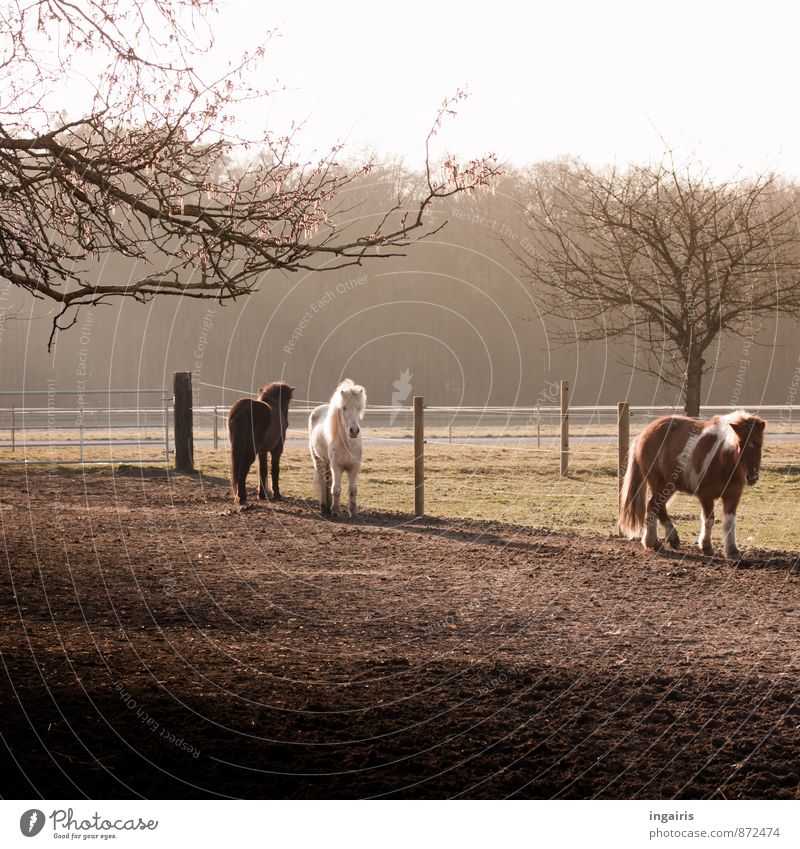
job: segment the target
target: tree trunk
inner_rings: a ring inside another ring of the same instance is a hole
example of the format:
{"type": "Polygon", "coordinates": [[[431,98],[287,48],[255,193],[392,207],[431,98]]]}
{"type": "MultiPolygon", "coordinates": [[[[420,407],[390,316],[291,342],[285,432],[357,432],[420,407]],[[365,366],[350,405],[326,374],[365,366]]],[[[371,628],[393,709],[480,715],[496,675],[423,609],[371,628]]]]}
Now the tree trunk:
{"type": "Polygon", "coordinates": [[[700,408],[702,379],[704,368],[704,360],[700,351],[692,349],[689,354],[687,363],[686,382],[684,392],[684,408],[686,415],[695,418],[700,418],[700,408]]]}

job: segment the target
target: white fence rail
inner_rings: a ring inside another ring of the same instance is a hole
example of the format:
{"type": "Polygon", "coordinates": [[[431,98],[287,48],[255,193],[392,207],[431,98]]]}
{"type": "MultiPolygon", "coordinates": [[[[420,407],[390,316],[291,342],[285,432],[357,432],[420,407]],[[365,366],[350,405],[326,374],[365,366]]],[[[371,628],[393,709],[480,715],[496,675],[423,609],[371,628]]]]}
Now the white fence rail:
{"type": "MultiPolygon", "coordinates": [[[[167,463],[171,460],[170,429],[173,396],[164,388],[150,389],[77,390],[0,390],[0,464],[117,463],[167,463]],[[58,456],[58,449],[73,449],[75,457],[58,456]],[[31,397],[39,403],[29,405],[31,397]],[[35,450],[36,457],[25,456],[35,450]]],[[[425,410],[425,438],[431,442],[503,439],[557,446],[561,412],[558,405],[518,406],[462,406],[428,406],[425,410]]],[[[411,398],[405,405],[369,405],[367,412],[364,436],[388,441],[398,438],[411,439],[413,424],[411,398]]],[[[616,437],[617,405],[571,405],[569,409],[570,429],[574,437],[616,437]]],[[[225,448],[228,405],[194,406],[194,443],[225,448]]],[[[800,434],[800,408],[793,405],[765,405],[747,408],[766,417],[772,433],[800,434]]],[[[318,405],[315,401],[295,400],[290,407],[289,440],[303,438],[309,413],[318,405]]],[[[672,406],[631,406],[631,432],[660,415],[682,412],[672,406]]],[[[705,419],[735,409],[728,406],[704,406],[700,413],[705,419]]]]}
{"type": "Polygon", "coordinates": [[[42,390],[0,390],[0,438],[0,449],[9,449],[11,456],[0,460],[2,465],[79,463],[83,464],[168,462],[170,455],[170,395],[165,389],[61,390],[51,388],[42,390]],[[78,453],[76,457],[57,456],[55,449],[72,448],[78,453]],[[88,458],[87,449],[106,449],[107,456],[98,459],[96,450],[88,458]],[[117,454],[118,448],[138,448],[129,456],[117,454]],[[35,407],[27,404],[31,396],[39,402],[35,407]],[[31,458],[25,455],[34,450],[37,456],[31,458]],[[16,398],[20,398],[22,403],[8,404],[16,398]],[[45,457],[40,456],[43,449],[49,451],[45,457]],[[146,401],[148,406],[140,406],[139,401],[146,401]]]}
{"type": "MultiPolygon", "coordinates": [[[[536,440],[539,445],[558,439],[561,417],[560,406],[503,407],[499,406],[425,406],[426,438],[431,440],[508,439],[536,440]]],[[[367,409],[364,434],[368,439],[371,431],[387,439],[399,437],[411,438],[413,423],[412,405],[392,406],[371,404],[367,409]]],[[[586,406],[569,406],[570,427],[574,436],[612,436],[616,434],[618,409],[616,405],[586,406]]],[[[224,405],[207,405],[194,408],[195,443],[218,446],[226,444],[226,420],[229,407],[224,405]]],[[[774,430],[788,434],[800,434],[800,407],[783,405],[763,405],[747,409],[766,417],[774,430]]],[[[681,414],[682,410],[667,406],[631,406],[631,430],[634,434],[645,424],[662,415],[681,414]]],[[[291,403],[289,414],[289,438],[296,438],[306,430],[308,415],[318,404],[302,400],[291,403]]],[[[738,409],[730,406],[706,406],[701,409],[701,417],[708,418],[738,409]]]]}

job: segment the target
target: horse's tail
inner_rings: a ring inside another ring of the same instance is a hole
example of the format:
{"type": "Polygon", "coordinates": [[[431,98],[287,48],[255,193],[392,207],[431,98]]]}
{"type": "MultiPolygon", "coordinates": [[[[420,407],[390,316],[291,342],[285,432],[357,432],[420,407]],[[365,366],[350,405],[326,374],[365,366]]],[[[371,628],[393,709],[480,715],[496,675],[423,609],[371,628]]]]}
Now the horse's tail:
{"type": "Polygon", "coordinates": [[[230,409],[227,419],[227,425],[230,453],[231,460],[230,469],[230,476],[231,492],[235,500],[238,489],[237,485],[239,468],[241,463],[240,452],[240,441],[238,438],[236,423],[236,415],[237,409],[235,405],[230,409]]]}
{"type": "Polygon", "coordinates": [[[620,496],[619,509],[619,530],[632,538],[638,537],[644,526],[646,511],[646,481],[642,473],[638,457],[638,446],[635,442],[631,447],[629,455],[626,473],[623,480],[620,496]]]}

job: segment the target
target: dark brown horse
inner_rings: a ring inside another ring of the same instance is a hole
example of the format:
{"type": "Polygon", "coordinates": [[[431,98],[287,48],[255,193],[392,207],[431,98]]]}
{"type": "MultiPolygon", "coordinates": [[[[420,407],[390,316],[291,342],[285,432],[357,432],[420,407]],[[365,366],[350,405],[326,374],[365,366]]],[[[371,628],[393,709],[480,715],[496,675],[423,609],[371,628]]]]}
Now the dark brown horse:
{"type": "Polygon", "coordinates": [[[741,558],[735,535],[736,511],[745,484],[753,486],[759,479],[765,421],[757,416],[739,410],[726,415],[714,417],[708,422],[680,416],[660,417],[645,428],[632,446],[620,497],[619,524],[621,530],[633,539],[642,533],[642,544],[650,548],[658,548],[657,524],[660,519],[666,533],[666,540],[674,549],[680,546],[678,533],[667,512],[667,503],[677,490],[698,496],[702,511],[702,521],[698,544],[704,554],[712,554],[711,534],[714,523],[714,501],[721,497],[723,510],[723,544],[725,556],[737,560],[741,558]],[[647,502],[648,484],[652,496],[647,502]]]}
{"type": "Polygon", "coordinates": [[[247,500],[246,479],[255,458],[259,458],[259,482],[258,499],[267,499],[269,495],[266,484],[267,470],[267,453],[271,453],[272,500],[281,500],[279,482],[280,458],[283,451],[288,421],[288,410],[294,388],[287,383],[277,382],[266,385],[261,391],[257,399],[243,398],[234,403],[229,412],[227,421],[231,455],[231,488],[234,501],[244,504],[247,500]]]}

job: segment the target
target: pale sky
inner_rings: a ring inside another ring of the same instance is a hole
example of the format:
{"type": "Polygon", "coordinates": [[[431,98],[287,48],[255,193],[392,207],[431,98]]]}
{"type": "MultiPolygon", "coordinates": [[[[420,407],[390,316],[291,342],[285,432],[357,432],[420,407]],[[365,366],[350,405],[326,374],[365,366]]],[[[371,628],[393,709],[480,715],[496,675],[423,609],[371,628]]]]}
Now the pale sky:
{"type": "Polygon", "coordinates": [[[278,30],[264,65],[264,83],[278,81],[287,88],[272,97],[268,110],[249,116],[255,124],[283,131],[292,119],[305,121],[302,147],[324,149],[337,140],[346,140],[355,153],[368,147],[383,155],[400,154],[411,164],[419,164],[426,134],[441,99],[461,87],[472,94],[442,133],[441,143],[464,156],[493,151],[518,165],[565,154],[578,155],[596,164],[658,157],[667,142],[681,154],[694,153],[714,171],[775,169],[800,177],[800,149],[798,145],[797,46],[800,12],[787,3],[643,2],[460,3],[313,2],[257,7],[248,0],[229,0],[229,11],[221,17],[216,35],[222,54],[250,45],[271,27],[278,30]]]}

